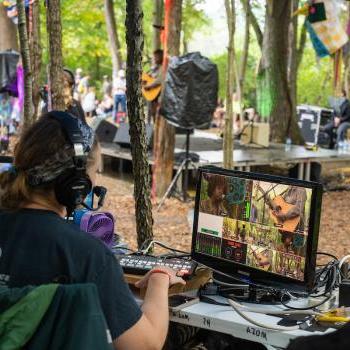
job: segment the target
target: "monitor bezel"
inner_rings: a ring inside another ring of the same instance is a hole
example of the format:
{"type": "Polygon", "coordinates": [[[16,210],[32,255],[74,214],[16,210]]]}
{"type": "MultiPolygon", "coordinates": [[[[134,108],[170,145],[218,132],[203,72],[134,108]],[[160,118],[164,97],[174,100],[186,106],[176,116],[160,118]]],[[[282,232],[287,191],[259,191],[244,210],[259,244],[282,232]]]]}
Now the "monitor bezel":
{"type": "Polygon", "coordinates": [[[313,182],[266,174],[230,170],[213,166],[206,166],[198,168],[198,174],[193,225],[192,237],[191,254],[192,259],[197,262],[237,278],[243,282],[273,287],[279,289],[287,289],[293,291],[309,292],[314,288],[314,283],[316,264],[316,257],[318,241],[322,200],[323,188],[321,184],[313,182]],[[214,257],[201,253],[195,252],[195,245],[198,225],[199,209],[200,191],[203,172],[227,176],[235,176],[251,180],[257,180],[304,187],[312,189],[307,247],[305,259],[305,266],[304,281],[300,281],[289,277],[279,275],[254,268],[221,258],[214,257]]]}

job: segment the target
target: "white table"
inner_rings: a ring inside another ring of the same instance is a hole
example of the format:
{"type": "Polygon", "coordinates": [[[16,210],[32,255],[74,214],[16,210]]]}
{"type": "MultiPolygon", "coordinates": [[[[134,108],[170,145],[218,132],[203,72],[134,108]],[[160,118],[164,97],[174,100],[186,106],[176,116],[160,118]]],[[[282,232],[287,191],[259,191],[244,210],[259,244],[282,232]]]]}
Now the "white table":
{"type": "MultiPolygon", "coordinates": [[[[219,332],[231,335],[237,338],[253,341],[263,344],[267,349],[286,348],[291,340],[301,336],[323,335],[329,332],[335,331],[335,329],[329,329],[325,332],[312,332],[303,330],[281,331],[271,330],[256,326],[248,322],[239,315],[229,306],[221,306],[201,302],[176,312],[170,310],[170,320],[174,322],[219,332]]],[[[276,325],[281,319],[277,317],[264,314],[254,313],[249,312],[247,315],[255,320],[268,325],[276,325]]],[[[284,309],[282,306],[263,305],[255,304],[249,304],[261,308],[263,311],[284,309]]],[[[302,300],[293,305],[303,305],[302,300]]]]}

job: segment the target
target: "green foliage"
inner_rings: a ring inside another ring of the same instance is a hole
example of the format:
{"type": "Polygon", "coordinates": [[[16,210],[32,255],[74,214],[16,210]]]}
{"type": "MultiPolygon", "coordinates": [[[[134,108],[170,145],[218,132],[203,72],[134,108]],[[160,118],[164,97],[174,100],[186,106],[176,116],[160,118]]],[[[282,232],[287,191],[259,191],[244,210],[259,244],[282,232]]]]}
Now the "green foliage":
{"type": "MultiPolygon", "coordinates": [[[[254,52],[249,52],[246,74],[245,79],[243,99],[243,104],[245,108],[255,106],[256,104],[256,79],[255,75],[257,62],[258,61],[257,57],[252,53],[254,52]]],[[[225,99],[226,97],[226,86],[227,64],[227,53],[224,54],[212,57],[211,56],[211,60],[217,65],[219,74],[219,92],[218,94],[220,98],[225,99]]],[[[237,54],[238,62],[240,62],[242,53],[240,50],[237,54]]]]}
{"type": "Polygon", "coordinates": [[[330,57],[328,57],[317,60],[310,41],[308,41],[304,51],[302,61],[299,68],[297,81],[298,85],[298,94],[297,98],[298,104],[302,104],[317,105],[327,107],[328,103],[327,98],[333,94],[332,87],[332,81],[333,77],[332,68],[332,62],[330,57]]]}
{"type": "Polygon", "coordinates": [[[182,24],[183,38],[183,42],[188,43],[193,37],[194,33],[200,31],[209,26],[211,22],[205,13],[199,6],[207,1],[203,0],[184,0],[183,3],[182,24]]]}

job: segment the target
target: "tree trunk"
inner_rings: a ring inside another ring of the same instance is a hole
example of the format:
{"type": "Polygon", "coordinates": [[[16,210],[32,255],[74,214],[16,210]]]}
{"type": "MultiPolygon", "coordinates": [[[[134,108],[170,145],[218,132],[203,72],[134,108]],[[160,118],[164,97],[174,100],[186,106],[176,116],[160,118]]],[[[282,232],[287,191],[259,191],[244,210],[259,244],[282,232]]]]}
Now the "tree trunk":
{"type": "MultiPolygon", "coordinates": [[[[262,49],[263,41],[263,34],[261,30],[257,19],[252,10],[252,8],[249,0],[248,3],[247,9],[250,21],[255,33],[259,47],[262,49]]],[[[240,0],[244,8],[247,0],[240,0]]]]}
{"type": "Polygon", "coordinates": [[[163,25],[163,0],[154,0],[153,19],[153,51],[160,49],[161,49],[161,29],[163,25]]]}
{"type": "MultiPolygon", "coordinates": [[[[346,92],[348,98],[349,98],[350,90],[350,54],[348,53],[344,58],[344,68],[343,87],[346,92]]],[[[349,17],[350,15],[350,3],[348,3],[347,6],[347,13],[349,17]]]]}
{"type": "MultiPolygon", "coordinates": [[[[155,157],[154,178],[154,184],[157,196],[160,197],[164,195],[172,180],[173,172],[173,167],[175,140],[175,128],[167,122],[164,118],[160,116],[156,119],[155,128],[154,153],[155,157]]],[[[169,11],[168,35],[166,45],[165,55],[174,56],[178,56],[180,47],[181,24],[182,14],[182,0],[170,1],[171,7],[169,11]]]]}
{"type": "MultiPolygon", "coordinates": [[[[292,117],[296,118],[297,93],[297,63],[298,56],[297,58],[298,51],[297,53],[298,23],[298,16],[293,16],[290,23],[289,34],[290,32],[289,39],[289,51],[288,74],[288,79],[290,91],[292,106],[292,117]]],[[[292,3],[291,8],[291,16],[298,9],[299,5],[299,0],[291,0],[292,3]]]]}
{"type": "Polygon", "coordinates": [[[287,135],[291,136],[294,142],[299,142],[298,135],[300,135],[293,113],[293,103],[288,82],[288,58],[289,42],[288,38],[292,0],[268,0],[267,6],[263,44],[262,60],[259,75],[261,80],[265,82],[262,101],[268,104],[271,136],[271,140],[274,142],[284,143],[287,135]]]}
{"type": "Polygon", "coordinates": [[[16,26],[8,16],[7,16],[5,7],[1,2],[0,7],[0,51],[4,51],[10,49],[12,49],[18,51],[17,33],[17,29],[16,26]]]}
{"type": "Polygon", "coordinates": [[[183,53],[184,55],[188,53],[188,43],[183,35],[182,45],[183,47],[183,53]]]}
{"type": "Polygon", "coordinates": [[[31,65],[33,80],[32,78],[33,94],[33,103],[34,109],[33,120],[35,121],[39,113],[38,108],[40,100],[40,74],[42,55],[41,39],[40,22],[40,6],[38,1],[35,1],[32,6],[33,6],[33,10],[32,25],[32,31],[29,35],[29,42],[31,57],[31,65]]]}
{"type": "Polygon", "coordinates": [[[235,21],[235,0],[225,0],[225,5],[227,17],[228,30],[229,34],[228,51],[227,73],[226,80],[226,106],[225,121],[224,136],[223,145],[224,159],[223,163],[224,167],[228,169],[232,169],[234,160],[233,159],[233,108],[232,104],[233,90],[235,79],[235,67],[234,62],[235,58],[234,45],[235,21]]]}
{"type": "Polygon", "coordinates": [[[65,110],[65,105],[63,93],[63,70],[62,47],[61,19],[60,0],[47,0],[46,4],[47,6],[47,29],[49,45],[49,53],[50,57],[49,70],[49,82],[51,102],[51,106],[53,110],[65,110]]]}
{"type": "Polygon", "coordinates": [[[250,10],[249,12],[250,4],[250,0],[243,0],[244,11],[245,15],[245,29],[244,40],[243,49],[240,67],[239,76],[239,82],[240,86],[241,98],[243,98],[245,77],[247,64],[249,51],[250,33],[250,10]]]}
{"type": "Polygon", "coordinates": [[[106,23],[108,37],[110,48],[112,58],[113,74],[113,80],[117,77],[118,70],[122,68],[123,60],[122,62],[122,57],[120,49],[120,43],[116,24],[115,15],[113,4],[113,0],[105,0],[104,3],[106,23]]]}
{"type": "Polygon", "coordinates": [[[24,128],[28,128],[32,124],[33,120],[33,102],[32,81],[32,77],[29,46],[28,36],[26,22],[26,18],[25,5],[23,0],[17,0],[18,20],[18,31],[19,35],[20,47],[21,54],[24,72],[24,109],[23,124],[24,128]]]}
{"type": "Polygon", "coordinates": [[[153,234],[152,227],[153,223],[152,212],[152,207],[150,199],[150,178],[147,151],[147,145],[145,127],[145,120],[143,104],[143,98],[141,92],[142,56],[144,41],[142,23],[143,15],[141,3],[142,0],[126,0],[126,24],[127,60],[127,77],[126,75],[128,93],[127,98],[128,113],[130,125],[130,135],[132,159],[133,163],[134,187],[134,192],[136,215],[137,239],[139,248],[145,241],[153,238],[153,234]]]}
{"type": "Polygon", "coordinates": [[[299,69],[302,59],[304,51],[306,45],[307,37],[306,23],[306,19],[305,19],[302,27],[299,41],[299,45],[297,51],[297,70],[299,69]]]}

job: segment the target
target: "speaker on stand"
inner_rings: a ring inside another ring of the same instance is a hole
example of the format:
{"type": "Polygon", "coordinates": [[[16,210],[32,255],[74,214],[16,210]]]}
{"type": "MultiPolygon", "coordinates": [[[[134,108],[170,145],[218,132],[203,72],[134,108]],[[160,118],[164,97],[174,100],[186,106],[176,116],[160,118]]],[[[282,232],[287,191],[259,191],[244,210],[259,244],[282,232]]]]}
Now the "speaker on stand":
{"type": "Polygon", "coordinates": [[[182,192],[184,201],[187,201],[188,180],[189,164],[193,162],[190,156],[190,135],[195,128],[200,129],[205,129],[210,127],[215,109],[217,104],[218,88],[218,73],[217,66],[207,58],[202,56],[199,52],[193,52],[180,57],[172,57],[169,63],[165,80],[164,89],[160,109],[160,115],[177,128],[179,132],[186,134],[185,158],[182,162],[174,178],[160,202],[157,209],[158,211],[166,198],[171,192],[180,174],[184,171],[182,192]]]}

